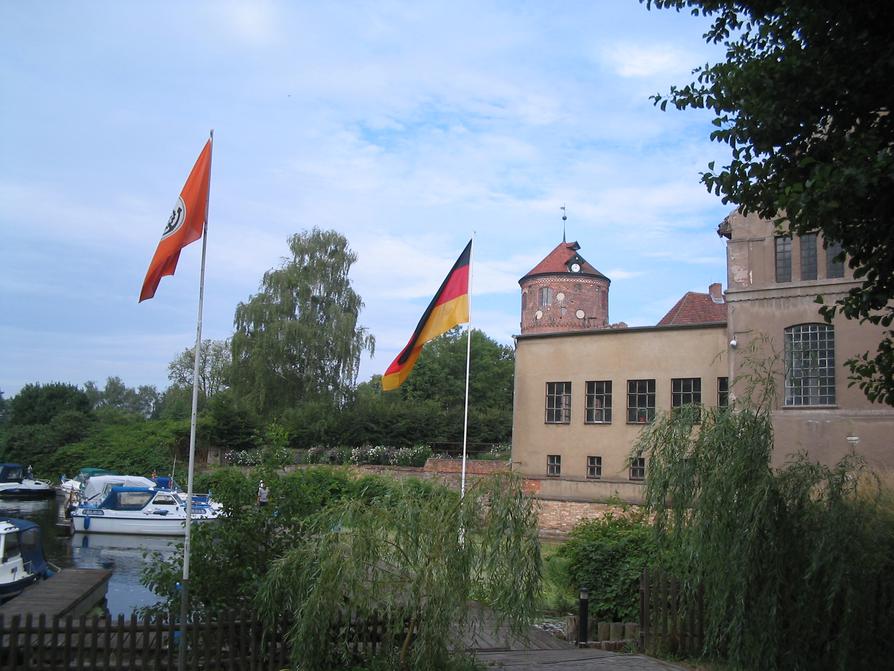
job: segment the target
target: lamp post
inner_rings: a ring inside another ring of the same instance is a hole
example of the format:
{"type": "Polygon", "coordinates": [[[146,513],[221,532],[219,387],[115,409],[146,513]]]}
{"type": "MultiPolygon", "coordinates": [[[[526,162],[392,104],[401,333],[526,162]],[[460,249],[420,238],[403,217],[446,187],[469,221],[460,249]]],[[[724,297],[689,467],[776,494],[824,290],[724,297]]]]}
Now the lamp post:
{"type": "Polygon", "coordinates": [[[588,621],[589,607],[588,603],[589,599],[588,588],[584,587],[580,587],[579,594],[579,622],[578,647],[587,647],[588,639],[588,621]]]}

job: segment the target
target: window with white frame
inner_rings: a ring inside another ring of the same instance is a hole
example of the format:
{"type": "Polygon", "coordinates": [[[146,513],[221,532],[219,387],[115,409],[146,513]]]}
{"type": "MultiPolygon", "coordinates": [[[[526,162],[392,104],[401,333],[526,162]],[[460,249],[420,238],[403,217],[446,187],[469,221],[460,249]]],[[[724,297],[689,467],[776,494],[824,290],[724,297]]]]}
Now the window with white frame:
{"type": "Polygon", "coordinates": [[[547,382],[546,387],[546,402],[545,423],[556,424],[566,424],[570,423],[571,415],[571,381],[567,382],[547,382]]]}
{"type": "Polygon", "coordinates": [[[637,457],[632,459],[630,465],[629,480],[640,481],[645,479],[645,470],[646,466],[644,457],[637,457]]]}
{"type": "Polygon", "coordinates": [[[547,475],[551,477],[557,477],[561,475],[561,455],[547,455],[547,475]]]}
{"type": "Polygon", "coordinates": [[[729,390],[728,377],[717,377],[717,406],[722,408],[729,407],[729,390]]]}
{"type": "Polygon", "coordinates": [[[801,280],[813,280],[817,279],[817,233],[802,234],[799,239],[800,247],[801,280]]]}
{"type": "Polygon", "coordinates": [[[655,418],[655,379],[644,379],[642,380],[628,380],[627,401],[627,423],[649,423],[655,418]]]}
{"type": "Polygon", "coordinates": [[[612,381],[587,381],[586,386],[586,423],[611,423],[612,419],[612,381]]]}
{"type": "Polygon", "coordinates": [[[776,282],[791,282],[792,257],[792,238],[789,236],[777,236],[775,239],[775,268],[776,282]]]}
{"type": "Polygon", "coordinates": [[[843,278],[844,274],[844,259],[838,260],[837,258],[842,252],[842,247],[840,243],[833,241],[824,241],[826,252],[827,268],[827,278],[843,278]]]}
{"type": "Polygon", "coordinates": [[[834,329],[831,325],[816,323],[809,323],[789,327],[784,330],[785,382],[784,405],[789,406],[803,406],[834,405],[836,401],[835,386],[835,354],[834,329]]]}
{"type": "Polygon", "coordinates": [[[602,456],[587,456],[587,479],[600,479],[602,476],[602,456]]]}

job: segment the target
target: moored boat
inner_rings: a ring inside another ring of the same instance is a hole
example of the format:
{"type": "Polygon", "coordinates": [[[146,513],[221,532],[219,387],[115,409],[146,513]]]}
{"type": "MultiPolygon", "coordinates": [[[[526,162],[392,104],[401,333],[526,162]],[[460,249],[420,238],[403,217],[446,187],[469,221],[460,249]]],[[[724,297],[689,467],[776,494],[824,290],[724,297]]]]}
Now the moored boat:
{"type": "MultiPolygon", "coordinates": [[[[104,497],[82,503],[71,512],[72,525],[75,532],[90,533],[110,533],[144,535],[170,535],[177,536],[185,534],[186,508],[180,497],[170,490],[133,486],[113,485],[107,489],[104,497]]],[[[204,522],[218,518],[217,511],[209,507],[193,507],[192,522],[204,522]]]]}
{"type": "Polygon", "coordinates": [[[42,480],[34,479],[30,473],[30,467],[26,470],[21,464],[5,463],[0,465],[0,497],[13,498],[39,498],[53,496],[55,491],[50,483],[42,480]]]}
{"type": "Polygon", "coordinates": [[[50,576],[51,572],[43,551],[40,529],[37,524],[26,520],[11,518],[0,518],[0,601],[5,601],[19,594],[25,587],[39,580],[50,576]]]}

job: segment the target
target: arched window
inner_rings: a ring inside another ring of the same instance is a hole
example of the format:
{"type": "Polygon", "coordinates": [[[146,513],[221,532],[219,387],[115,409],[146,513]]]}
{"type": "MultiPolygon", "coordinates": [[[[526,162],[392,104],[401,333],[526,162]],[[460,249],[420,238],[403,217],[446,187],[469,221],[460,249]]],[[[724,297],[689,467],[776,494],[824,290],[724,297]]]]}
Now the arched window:
{"type": "Polygon", "coordinates": [[[789,327],[784,330],[785,374],[785,388],[784,405],[789,406],[835,405],[835,361],[834,328],[828,324],[811,323],[789,327]]]}

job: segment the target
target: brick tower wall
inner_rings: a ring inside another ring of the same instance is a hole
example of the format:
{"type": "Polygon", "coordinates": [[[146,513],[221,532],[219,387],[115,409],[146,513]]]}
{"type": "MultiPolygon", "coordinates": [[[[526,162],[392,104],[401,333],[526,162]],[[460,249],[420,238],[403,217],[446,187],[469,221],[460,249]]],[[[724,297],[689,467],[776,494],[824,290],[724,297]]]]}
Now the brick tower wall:
{"type": "Polygon", "coordinates": [[[522,304],[520,330],[521,334],[561,332],[607,328],[609,324],[608,315],[608,301],[609,279],[568,273],[558,274],[527,278],[521,282],[522,296],[522,304]],[[548,286],[552,291],[552,302],[548,305],[540,305],[540,289],[548,286]],[[583,316],[577,316],[580,310],[583,316]]]}

